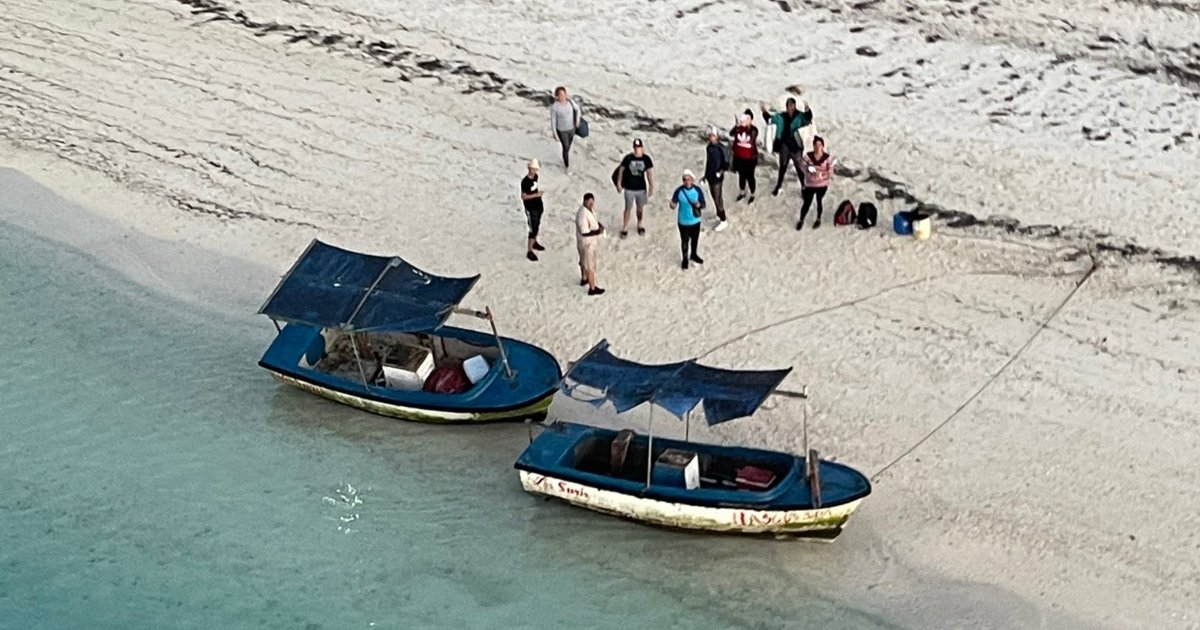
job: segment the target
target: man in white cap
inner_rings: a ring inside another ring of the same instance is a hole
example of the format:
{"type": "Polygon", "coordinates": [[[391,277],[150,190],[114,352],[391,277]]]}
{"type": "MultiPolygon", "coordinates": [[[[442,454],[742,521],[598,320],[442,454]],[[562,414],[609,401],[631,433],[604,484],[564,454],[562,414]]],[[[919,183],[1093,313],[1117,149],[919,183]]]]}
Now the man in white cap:
{"type": "Polygon", "coordinates": [[[604,225],[597,218],[594,209],[595,201],[594,196],[591,192],[584,194],[582,204],[576,215],[576,229],[577,247],[579,255],[579,265],[581,273],[581,286],[588,286],[588,295],[593,296],[604,294],[605,290],[596,286],[596,274],[598,241],[605,233],[604,225]]]}
{"type": "Polygon", "coordinates": [[[697,254],[699,236],[701,231],[701,214],[706,205],[703,192],[700,188],[695,186],[695,178],[692,170],[685,170],[682,175],[682,185],[675,189],[671,197],[670,207],[678,211],[678,226],[681,242],[682,261],[681,265],[682,269],[688,269],[690,261],[701,265],[705,261],[697,254]]]}
{"type": "Polygon", "coordinates": [[[543,199],[543,193],[539,186],[538,177],[540,166],[538,159],[531,159],[528,163],[527,174],[520,182],[521,198],[527,218],[528,227],[527,250],[526,258],[531,261],[539,261],[535,251],[544,251],[544,247],[537,241],[538,237],[542,215],[544,210],[543,199]]]}

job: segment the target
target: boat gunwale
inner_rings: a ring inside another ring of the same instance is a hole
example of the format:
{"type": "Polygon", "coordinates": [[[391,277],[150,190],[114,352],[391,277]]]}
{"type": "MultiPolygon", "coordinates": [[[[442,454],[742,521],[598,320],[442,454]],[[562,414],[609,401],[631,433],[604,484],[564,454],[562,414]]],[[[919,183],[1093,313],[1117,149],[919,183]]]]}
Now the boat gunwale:
{"type": "MultiPolygon", "coordinates": [[[[326,378],[314,378],[311,374],[287,368],[268,362],[266,354],[257,362],[258,366],[270,372],[339,394],[379,404],[401,406],[421,411],[456,413],[501,413],[520,410],[553,396],[557,393],[562,376],[562,368],[558,361],[549,351],[530,343],[507,337],[499,337],[502,343],[518,345],[543,359],[546,364],[554,366],[556,383],[529,397],[517,402],[501,405],[457,405],[432,402],[417,402],[403,396],[388,396],[379,394],[373,389],[350,380],[312,370],[315,374],[323,374],[326,378]],[[354,384],[354,388],[345,387],[342,382],[354,384]]],[[[422,334],[443,335],[452,338],[462,338],[454,335],[444,335],[445,331],[464,332],[469,336],[492,336],[479,331],[453,326],[444,326],[432,331],[422,331],[422,334]]],[[[474,393],[468,401],[473,401],[485,392],[508,380],[497,375],[474,393]]]]}
{"type": "MultiPolygon", "coordinates": [[[[792,453],[742,446],[730,446],[693,442],[657,437],[654,441],[687,446],[701,445],[705,451],[746,451],[792,458],[792,467],[771,491],[753,493],[753,502],[736,502],[685,494],[692,491],[681,491],[679,495],[656,492],[653,486],[564,466],[552,469],[541,465],[522,462],[534,443],[514,463],[514,469],[560,479],[630,496],[693,506],[742,509],[811,510],[837,507],[869,496],[873,490],[870,480],[859,471],[845,464],[819,459],[819,464],[847,471],[860,478],[866,486],[863,490],[831,502],[823,502],[820,507],[812,505],[811,499],[806,503],[779,502],[779,498],[803,482],[798,478],[804,467],[804,459],[792,453]]],[[[584,439],[598,431],[607,432],[615,430],[583,424],[559,421],[546,425],[547,432],[556,424],[577,427],[571,431],[577,434],[563,453],[569,452],[584,439]]]]}

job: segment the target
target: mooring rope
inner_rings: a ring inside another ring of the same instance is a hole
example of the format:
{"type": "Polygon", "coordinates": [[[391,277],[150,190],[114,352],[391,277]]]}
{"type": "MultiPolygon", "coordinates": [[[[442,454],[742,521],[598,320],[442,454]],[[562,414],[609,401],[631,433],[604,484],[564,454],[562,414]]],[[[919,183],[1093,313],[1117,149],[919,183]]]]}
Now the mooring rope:
{"type": "Polygon", "coordinates": [[[1048,326],[1074,297],[1098,268],[1094,256],[1090,256],[1091,260],[1091,266],[1076,284],[1065,298],[1046,319],[1042,321],[1034,332],[1020,348],[970,396],[961,404],[945,419],[931,430],[915,443],[872,475],[871,481],[875,482],[888,470],[911,454],[959,415],[966,408],[975,400],[1011,366],[1048,326]]]}

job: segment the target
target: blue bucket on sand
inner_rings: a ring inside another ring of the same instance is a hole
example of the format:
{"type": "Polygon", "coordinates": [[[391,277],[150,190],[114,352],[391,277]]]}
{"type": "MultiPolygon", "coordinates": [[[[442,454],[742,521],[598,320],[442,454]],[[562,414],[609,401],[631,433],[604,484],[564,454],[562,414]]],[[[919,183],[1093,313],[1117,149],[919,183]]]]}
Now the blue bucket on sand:
{"type": "Polygon", "coordinates": [[[903,211],[896,213],[893,217],[893,228],[896,234],[901,235],[912,235],[913,231],[912,222],[912,213],[908,211],[903,211]]]}

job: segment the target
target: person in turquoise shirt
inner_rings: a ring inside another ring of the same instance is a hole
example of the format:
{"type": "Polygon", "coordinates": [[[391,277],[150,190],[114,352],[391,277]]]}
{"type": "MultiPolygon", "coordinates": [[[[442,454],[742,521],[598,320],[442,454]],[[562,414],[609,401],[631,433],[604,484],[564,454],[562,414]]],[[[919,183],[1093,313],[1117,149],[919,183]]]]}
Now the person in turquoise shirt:
{"type": "Polygon", "coordinates": [[[681,268],[689,269],[689,261],[699,264],[703,264],[703,259],[698,256],[698,243],[701,230],[701,211],[706,207],[705,198],[702,190],[695,185],[695,178],[692,170],[685,170],[682,176],[682,185],[675,190],[671,197],[670,208],[678,210],[678,227],[681,239],[682,261],[681,268]]]}

